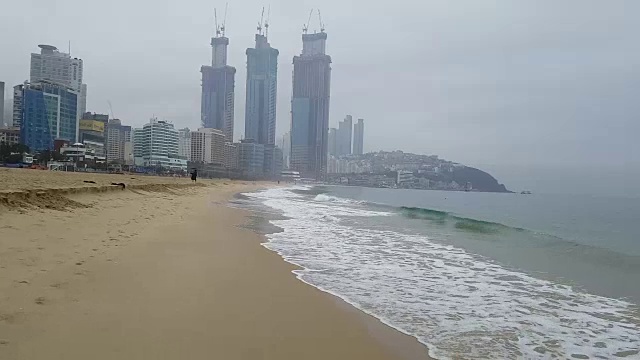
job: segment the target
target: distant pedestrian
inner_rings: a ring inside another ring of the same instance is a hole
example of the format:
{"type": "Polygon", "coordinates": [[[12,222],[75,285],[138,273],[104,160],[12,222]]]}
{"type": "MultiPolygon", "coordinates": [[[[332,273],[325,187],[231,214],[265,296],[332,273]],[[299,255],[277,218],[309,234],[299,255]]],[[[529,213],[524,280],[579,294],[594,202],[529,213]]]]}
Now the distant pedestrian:
{"type": "Polygon", "coordinates": [[[191,180],[194,182],[198,181],[197,180],[197,169],[193,169],[192,173],[191,174],[191,180]]]}

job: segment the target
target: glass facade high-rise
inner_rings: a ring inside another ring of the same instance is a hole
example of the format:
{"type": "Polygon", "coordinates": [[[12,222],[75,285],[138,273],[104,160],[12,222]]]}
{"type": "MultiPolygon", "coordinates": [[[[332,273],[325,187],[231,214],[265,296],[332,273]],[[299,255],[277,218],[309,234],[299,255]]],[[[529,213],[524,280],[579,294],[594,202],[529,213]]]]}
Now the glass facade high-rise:
{"type": "Polygon", "coordinates": [[[227,47],[229,43],[229,39],[223,36],[219,36],[211,39],[212,51],[212,66],[201,66],[202,80],[201,113],[201,123],[204,128],[214,128],[222,131],[229,142],[233,142],[234,122],[234,108],[235,68],[227,65],[227,47]]]}
{"type": "Polygon", "coordinates": [[[73,143],[77,142],[78,126],[78,120],[77,107],[78,93],[65,86],[44,81],[35,83],[25,84],[22,88],[21,119],[20,124],[21,142],[29,147],[31,151],[53,150],[54,140],[61,139],[73,143]]]}
{"type": "Polygon", "coordinates": [[[267,40],[267,37],[261,34],[255,34],[255,48],[249,48],[246,50],[247,60],[247,73],[245,119],[245,139],[253,139],[256,143],[268,145],[275,145],[276,117],[277,75],[277,59],[279,53],[277,49],[271,47],[267,40]]]}
{"type": "Polygon", "coordinates": [[[327,34],[323,32],[302,35],[303,47],[301,55],[294,56],[293,61],[294,68],[293,75],[293,82],[291,130],[291,157],[290,161],[291,169],[300,172],[303,177],[321,179],[325,177],[327,169],[328,135],[328,128],[330,95],[331,57],[325,53],[327,34]]]}

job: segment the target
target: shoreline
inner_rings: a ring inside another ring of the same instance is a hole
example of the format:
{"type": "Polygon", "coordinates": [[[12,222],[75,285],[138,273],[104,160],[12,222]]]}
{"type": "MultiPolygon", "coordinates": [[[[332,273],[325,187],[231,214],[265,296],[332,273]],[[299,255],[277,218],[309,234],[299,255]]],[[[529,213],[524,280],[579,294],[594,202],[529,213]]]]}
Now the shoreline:
{"type": "MultiPolygon", "coordinates": [[[[40,207],[33,204],[8,210],[0,204],[0,342],[0,358],[17,359],[207,358],[244,359],[354,359],[427,359],[426,348],[412,337],[395,330],[336,297],[304,283],[291,275],[296,267],[261,245],[266,238],[243,227],[250,219],[252,212],[228,206],[233,194],[258,189],[266,184],[220,180],[206,182],[206,186],[190,186],[180,189],[128,190],[66,195],[62,197],[83,206],[40,207]],[[421,354],[407,352],[407,348],[420,349],[421,354]]],[[[49,172],[26,174],[47,177],[49,172]]]]}
{"type": "MultiPolygon", "coordinates": [[[[340,295],[329,290],[313,284],[302,278],[302,271],[307,269],[301,265],[287,259],[279,252],[268,247],[270,240],[267,235],[284,231],[283,229],[275,225],[271,224],[271,220],[290,219],[282,215],[276,215],[251,209],[246,209],[240,206],[237,207],[251,214],[245,217],[246,223],[241,226],[260,235],[264,241],[259,242],[264,249],[278,256],[284,262],[295,267],[291,272],[298,281],[317,290],[333,299],[338,306],[346,311],[357,314],[367,326],[373,336],[381,343],[393,351],[399,359],[409,360],[416,359],[435,359],[429,352],[429,347],[414,336],[394,326],[384,319],[379,318],[374,314],[367,312],[359,306],[340,295]]],[[[236,193],[230,200],[240,198],[241,193],[236,193]]],[[[253,192],[263,190],[256,188],[253,192]]]]}

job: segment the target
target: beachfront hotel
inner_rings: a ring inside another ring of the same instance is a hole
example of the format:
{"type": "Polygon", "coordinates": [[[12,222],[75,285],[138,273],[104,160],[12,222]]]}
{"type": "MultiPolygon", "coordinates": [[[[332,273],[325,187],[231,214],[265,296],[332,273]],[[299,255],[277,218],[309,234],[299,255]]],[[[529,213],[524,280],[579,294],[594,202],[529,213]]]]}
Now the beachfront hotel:
{"type": "Polygon", "coordinates": [[[134,157],[136,166],[153,167],[160,167],[178,170],[187,170],[187,162],[186,158],[178,156],[178,132],[171,123],[153,118],[146,124],[144,124],[142,128],[138,128],[133,131],[134,135],[134,157]]]}

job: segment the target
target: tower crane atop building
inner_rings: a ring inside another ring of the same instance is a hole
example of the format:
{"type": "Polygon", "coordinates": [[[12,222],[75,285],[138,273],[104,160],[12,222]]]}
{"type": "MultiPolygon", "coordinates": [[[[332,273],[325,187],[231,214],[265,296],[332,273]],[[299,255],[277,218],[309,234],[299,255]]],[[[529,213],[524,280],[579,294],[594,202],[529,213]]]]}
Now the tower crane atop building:
{"type": "Polygon", "coordinates": [[[263,31],[264,15],[264,7],[262,7],[262,11],[260,20],[258,23],[257,30],[259,35],[263,35],[262,29],[263,31]]]}
{"type": "Polygon", "coordinates": [[[266,21],[264,25],[265,31],[265,37],[269,38],[268,37],[268,34],[270,18],[270,5],[269,5],[267,13],[267,16],[266,21]]]}
{"type": "Polygon", "coordinates": [[[224,16],[221,24],[218,23],[217,13],[217,9],[215,7],[214,10],[215,32],[215,37],[225,37],[226,21],[228,7],[228,3],[226,3],[224,16]]]}
{"type": "Polygon", "coordinates": [[[304,34],[308,33],[308,30],[312,14],[313,14],[313,8],[312,8],[309,13],[308,19],[307,21],[303,26],[303,32],[304,34]]]}
{"type": "Polygon", "coordinates": [[[318,8],[318,16],[319,20],[320,30],[321,33],[324,32],[325,28],[324,23],[323,23],[320,10],[318,8]]]}

